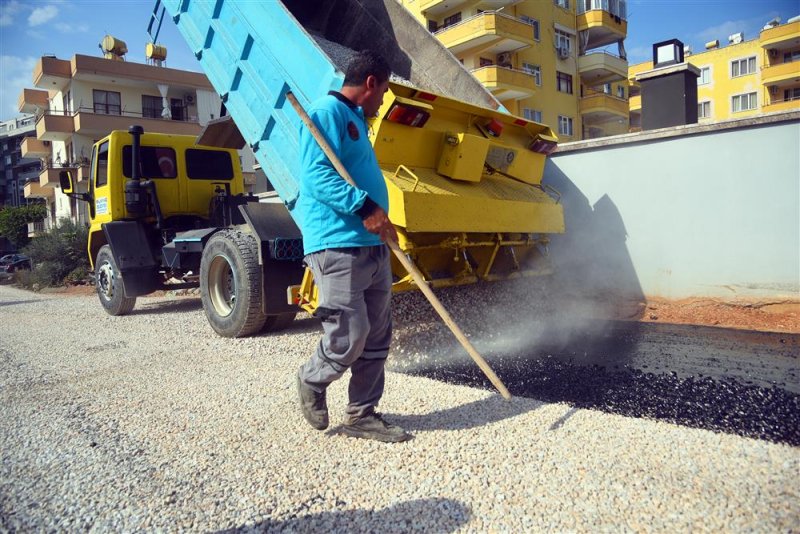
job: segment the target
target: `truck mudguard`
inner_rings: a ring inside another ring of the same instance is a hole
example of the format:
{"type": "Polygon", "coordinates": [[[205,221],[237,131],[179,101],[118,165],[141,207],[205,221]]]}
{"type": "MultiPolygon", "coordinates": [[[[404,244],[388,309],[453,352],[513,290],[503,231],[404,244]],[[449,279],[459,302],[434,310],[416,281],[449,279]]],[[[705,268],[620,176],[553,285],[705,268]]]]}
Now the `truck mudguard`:
{"type": "Polygon", "coordinates": [[[102,225],[103,230],[122,278],[125,296],[130,298],[151,293],[161,287],[158,272],[158,265],[152,254],[146,228],[142,222],[136,221],[113,221],[102,225]]]}

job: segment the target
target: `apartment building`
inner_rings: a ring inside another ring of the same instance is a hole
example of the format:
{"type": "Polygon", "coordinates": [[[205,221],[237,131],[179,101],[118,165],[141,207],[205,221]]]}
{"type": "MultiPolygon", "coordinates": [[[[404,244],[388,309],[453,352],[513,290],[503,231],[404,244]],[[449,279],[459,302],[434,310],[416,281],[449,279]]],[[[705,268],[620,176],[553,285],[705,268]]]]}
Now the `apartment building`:
{"type": "Polygon", "coordinates": [[[30,180],[34,179],[38,180],[39,172],[39,162],[38,158],[22,157],[21,146],[25,138],[35,136],[35,117],[27,115],[18,118],[0,122],[0,208],[7,206],[16,207],[26,204],[24,196],[24,186],[30,180]]]}
{"type": "Polygon", "coordinates": [[[510,113],[550,125],[563,142],[626,133],[629,127],[628,68],[624,46],[627,30],[627,6],[625,0],[402,0],[403,4],[495,95],[510,113]]]}
{"type": "MultiPolygon", "coordinates": [[[[92,145],[113,130],[126,130],[133,124],[141,125],[146,132],[197,135],[208,121],[219,116],[221,102],[205,74],[125,61],[120,57],[107,58],[75,55],[69,61],[46,55],[39,59],[33,71],[33,83],[36,89],[23,89],[18,102],[20,112],[36,114],[35,137],[26,138],[21,145],[21,156],[39,158],[41,162],[38,180],[27,184],[24,190],[25,198],[41,198],[47,203],[49,216],[43,223],[31,228],[32,235],[45,230],[62,218],[69,218],[78,223],[88,223],[88,213],[85,203],[69,198],[59,190],[59,173],[66,168],[72,169],[77,179],[78,192],[88,192],[90,185],[90,162],[92,145]]],[[[240,152],[246,182],[253,186],[256,177],[252,171],[255,159],[250,148],[240,152]]]]}
{"type": "MultiPolygon", "coordinates": [[[[688,49],[684,50],[684,60],[700,69],[698,80],[698,123],[749,117],[774,112],[800,109],[800,20],[796,17],[784,25],[773,20],[764,27],[757,38],[746,41],[741,33],[728,36],[726,45],[720,46],[720,39],[707,43],[705,51],[694,53],[688,49]]],[[[652,69],[652,61],[631,65],[629,72],[631,87],[630,110],[631,124],[634,129],[641,124],[641,98],[634,78],[636,74],[652,69]]]]}

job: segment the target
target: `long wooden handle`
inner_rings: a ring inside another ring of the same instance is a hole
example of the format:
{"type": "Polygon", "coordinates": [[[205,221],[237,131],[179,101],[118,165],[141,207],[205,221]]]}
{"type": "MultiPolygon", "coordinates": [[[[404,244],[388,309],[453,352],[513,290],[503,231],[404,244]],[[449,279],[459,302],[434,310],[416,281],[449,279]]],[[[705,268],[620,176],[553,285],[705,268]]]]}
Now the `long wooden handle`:
{"type": "MultiPolygon", "coordinates": [[[[387,244],[428,300],[439,315],[471,357],[503,397],[506,401],[512,398],[510,393],[485,360],[477,351],[433,292],[417,267],[402,251],[396,241],[390,239],[387,244]]],[[[358,187],[324,137],[292,93],[288,92],[286,96],[303,122],[340,175],[353,187],[358,187]]]]}

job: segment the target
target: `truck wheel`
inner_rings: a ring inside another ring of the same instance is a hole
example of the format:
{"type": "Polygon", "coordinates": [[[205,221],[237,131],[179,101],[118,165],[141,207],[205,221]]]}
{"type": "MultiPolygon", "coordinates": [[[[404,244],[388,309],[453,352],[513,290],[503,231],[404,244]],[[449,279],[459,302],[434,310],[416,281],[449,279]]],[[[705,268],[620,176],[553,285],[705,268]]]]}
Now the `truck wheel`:
{"type": "Polygon", "coordinates": [[[100,301],[106,312],[113,316],[126,315],[132,311],[136,302],[136,297],[130,298],[125,296],[123,287],[122,278],[109,245],[103,245],[99,251],[95,263],[95,270],[96,290],[100,301]]]}
{"type": "Polygon", "coordinates": [[[218,232],[211,237],[203,251],[200,269],[200,288],[202,304],[209,322],[213,329],[222,337],[242,337],[261,331],[267,317],[262,311],[262,274],[258,259],[257,243],[253,237],[241,232],[228,230],[218,232]]]}
{"type": "Polygon", "coordinates": [[[262,332],[276,332],[287,329],[293,322],[296,316],[296,312],[290,312],[274,315],[267,315],[262,332]]]}

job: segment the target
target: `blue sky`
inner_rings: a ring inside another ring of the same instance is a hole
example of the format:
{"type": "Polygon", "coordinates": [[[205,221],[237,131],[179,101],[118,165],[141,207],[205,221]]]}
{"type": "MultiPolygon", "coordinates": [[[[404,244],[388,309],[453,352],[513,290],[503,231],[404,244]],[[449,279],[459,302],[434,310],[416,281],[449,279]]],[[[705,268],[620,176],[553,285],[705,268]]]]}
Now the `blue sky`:
{"type": "MultiPolygon", "coordinates": [[[[23,87],[31,87],[32,70],[37,59],[44,54],[54,54],[61,59],[69,59],[75,54],[100,55],[98,44],[107,32],[127,42],[129,61],[144,62],[144,48],[147,41],[146,28],[155,0],[0,0],[0,121],[17,116],[17,99],[23,87]]],[[[800,2],[796,0],[628,0],[628,37],[625,44],[631,64],[650,59],[652,43],[676,37],[701,52],[706,42],[716,39],[724,46],[729,35],[743,31],[747,40],[754,38],[766,22],[777,16],[783,21],[800,14],[800,2]]],[[[198,64],[171,21],[167,19],[163,24],[159,41],[168,47],[167,66],[180,69],[199,70],[198,64]]],[[[552,0],[536,0],[549,4],[552,0]]]]}

